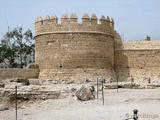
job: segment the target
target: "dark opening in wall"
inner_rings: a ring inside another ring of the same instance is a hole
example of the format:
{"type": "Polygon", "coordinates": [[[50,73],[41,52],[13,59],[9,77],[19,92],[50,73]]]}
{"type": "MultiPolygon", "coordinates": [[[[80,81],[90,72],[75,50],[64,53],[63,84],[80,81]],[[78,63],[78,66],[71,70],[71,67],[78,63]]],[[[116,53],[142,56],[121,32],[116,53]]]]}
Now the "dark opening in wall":
{"type": "Polygon", "coordinates": [[[62,68],[63,67],[61,63],[59,66],[59,68],[62,68]]]}

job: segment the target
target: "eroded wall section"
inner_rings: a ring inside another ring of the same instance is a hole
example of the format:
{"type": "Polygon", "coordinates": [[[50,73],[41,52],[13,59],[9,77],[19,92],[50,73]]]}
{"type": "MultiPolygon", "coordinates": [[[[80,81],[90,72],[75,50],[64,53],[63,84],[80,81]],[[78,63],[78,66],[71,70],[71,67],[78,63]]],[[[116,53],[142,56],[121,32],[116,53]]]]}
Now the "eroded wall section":
{"type": "Polygon", "coordinates": [[[136,82],[141,81],[145,78],[156,79],[160,79],[160,41],[134,41],[130,42],[124,42],[123,45],[123,49],[116,49],[115,52],[115,63],[117,75],[119,76],[119,80],[122,81],[126,80],[129,77],[133,77],[136,82]]]}

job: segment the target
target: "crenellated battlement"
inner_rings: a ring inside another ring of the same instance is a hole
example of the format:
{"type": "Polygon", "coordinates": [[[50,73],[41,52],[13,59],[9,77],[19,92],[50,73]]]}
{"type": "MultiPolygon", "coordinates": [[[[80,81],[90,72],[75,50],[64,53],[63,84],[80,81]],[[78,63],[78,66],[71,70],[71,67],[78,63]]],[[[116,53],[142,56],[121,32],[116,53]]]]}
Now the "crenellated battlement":
{"type": "Polygon", "coordinates": [[[120,35],[114,29],[114,21],[112,18],[103,16],[98,17],[94,14],[90,15],[86,14],[82,15],[81,20],[74,14],[69,15],[63,14],[59,20],[56,15],[41,17],[37,18],[35,22],[35,62],[39,67],[40,71],[39,78],[44,79],[48,79],[67,80],[71,81],[88,79],[94,79],[98,76],[103,76],[104,79],[109,80],[113,80],[117,79],[117,75],[119,81],[128,81],[128,78],[133,78],[135,83],[141,79],[144,83],[144,78],[155,79],[160,80],[160,73],[158,68],[160,68],[160,41],[151,41],[151,39],[148,35],[144,40],[138,41],[130,41],[126,42],[122,40],[120,35]]]}
{"type": "Polygon", "coordinates": [[[42,17],[37,18],[35,22],[35,36],[37,36],[42,34],[55,33],[53,32],[58,33],[63,32],[61,33],[74,32],[85,32],[100,33],[104,34],[113,35],[114,29],[114,22],[112,18],[106,17],[102,15],[99,19],[99,23],[97,16],[94,14],[91,15],[91,18],[88,14],[84,14],[81,19],[82,22],[80,23],[78,23],[78,19],[77,15],[73,13],[74,14],[71,14],[69,18],[67,14],[63,14],[61,17],[60,23],[58,23],[58,19],[56,15],[48,16],[50,15],[45,16],[44,20],[42,17]]]}

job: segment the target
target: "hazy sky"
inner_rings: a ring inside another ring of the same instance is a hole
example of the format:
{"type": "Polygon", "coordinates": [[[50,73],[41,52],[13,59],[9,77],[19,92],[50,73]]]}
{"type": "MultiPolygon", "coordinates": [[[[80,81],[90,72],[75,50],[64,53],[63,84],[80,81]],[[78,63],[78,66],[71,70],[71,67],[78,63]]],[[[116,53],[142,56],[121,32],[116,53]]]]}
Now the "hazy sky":
{"type": "Polygon", "coordinates": [[[113,17],[115,21],[115,29],[121,34],[119,35],[124,35],[124,39],[127,40],[140,40],[144,39],[146,35],[150,35],[153,40],[160,40],[160,0],[0,0],[0,40],[7,31],[7,24],[9,24],[11,31],[14,27],[21,26],[25,29],[30,28],[33,32],[34,30],[34,22],[36,18],[40,16],[45,17],[45,15],[50,14],[48,15],[56,14],[60,19],[60,17],[63,13],[67,13],[69,15],[72,13],[76,13],[80,20],[81,16],[85,13],[87,13],[90,15],[94,13],[96,14],[98,18],[102,15],[107,16],[113,17]]]}

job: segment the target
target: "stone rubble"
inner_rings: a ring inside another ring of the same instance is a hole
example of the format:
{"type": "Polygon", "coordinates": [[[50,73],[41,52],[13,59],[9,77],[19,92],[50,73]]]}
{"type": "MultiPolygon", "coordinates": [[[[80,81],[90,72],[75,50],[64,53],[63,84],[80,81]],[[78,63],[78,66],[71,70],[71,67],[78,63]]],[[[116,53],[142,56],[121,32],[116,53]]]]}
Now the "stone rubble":
{"type": "Polygon", "coordinates": [[[87,87],[89,86],[82,85],[76,92],[75,94],[78,99],[84,101],[86,101],[94,98],[94,93],[93,95],[94,89],[93,85],[92,87],[87,87]]]}
{"type": "MultiPolygon", "coordinates": [[[[23,81],[18,82],[18,79],[8,79],[1,82],[2,87],[0,87],[0,103],[1,107],[0,108],[1,110],[5,110],[10,108],[10,104],[14,102],[15,100],[15,86],[17,86],[17,93],[18,101],[23,103],[24,102],[34,101],[52,99],[62,99],[68,97],[72,97],[84,101],[90,100],[95,98],[95,91],[97,91],[97,81],[95,80],[85,79],[79,83],[75,82],[69,83],[58,83],[57,80],[47,79],[49,80],[33,79],[28,79],[29,83],[29,85],[25,85],[23,81]],[[2,99],[6,97],[6,100],[2,99]],[[8,103],[4,102],[8,100],[8,103]]],[[[154,89],[158,87],[160,87],[160,83],[159,80],[150,78],[150,83],[141,81],[136,83],[131,80],[131,79],[127,81],[123,82],[117,82],[119,83],[113,81],[111,82],[107,80],[104,84],[104,89],[115,89],[120,88],[139,89],[154,89]]],[[[102,89],[102,84],[99,80],[99,84],[98,89],[100,92],[102,89]]],[[[147,81],[148,79],[146,78],[143,80],[147,81]]]]}

